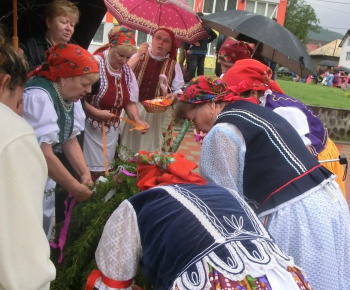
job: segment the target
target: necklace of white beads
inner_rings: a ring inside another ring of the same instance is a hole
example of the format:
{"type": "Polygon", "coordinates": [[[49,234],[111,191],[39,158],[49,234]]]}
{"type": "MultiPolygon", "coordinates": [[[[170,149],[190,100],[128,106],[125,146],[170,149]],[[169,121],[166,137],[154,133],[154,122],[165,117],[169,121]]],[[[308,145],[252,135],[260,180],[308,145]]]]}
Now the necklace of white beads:
{"type": "Polygon", "coordinates": [[[55,82],[54,81],[53,85],[57,94],[62,105],[65,111],[65,112],[69,113],[71,110],[73,106],[73,102],[71,102],[64,100],[61,94],[60,88],[59,87],[57,83],[55,82]]]}

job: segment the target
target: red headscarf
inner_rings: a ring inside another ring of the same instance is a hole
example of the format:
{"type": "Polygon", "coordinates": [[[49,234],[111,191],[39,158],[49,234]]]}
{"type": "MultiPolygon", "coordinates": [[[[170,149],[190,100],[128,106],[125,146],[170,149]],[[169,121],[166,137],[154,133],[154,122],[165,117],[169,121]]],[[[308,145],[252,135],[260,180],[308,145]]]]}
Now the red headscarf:
{"type": "Polygon", "coordinates": [[[56,82],[59,77],[65,78],[69,77],[80,76],[87,74],[94,73],[99,73],[99,69],[98,64],[96,60],[88,51],[83,48],[79,46],[74,44],[69,44],[61,43],[53,46],[45,52],[46,62],[28,74],[28,78],[35,76],[43,76],[52,81],[56,82]]]}
{"type": "Polygon", "coordinates": [[[271,79],[272,75],[272,71],[269,67],[258,61],[253,59],[245,59],[241,60],[238,60],[226,73],[223,78],[229,87],[238,94],[240,94],[245,91],[252,90],[256,90],[265,91],[269,89],[284,94],[283,90],[279,87],[277,83],[271,79]]]}
{"type": "Polygon", "coordinates": [[[183,94],[180,98],[180,101],[197,104],[221,101],[232,102],[242,100],[252,102],[258,104],[257,98],[242,98],[228,88],[226,82],[216,76],[201,75],[201,76],[192,79],[188,84],[183,94]]]}
{"type": "Polygon", "coordinates": [[[204,185],[206,184],[206,180],[197,174],[190,172],[197,167],[197,164],[186,159],[185,156],[179,153],[153,152],[140,151],[138,157],[138,167],[137,171],[138,177],[138,181],[137,185],[142,191],[158,185],[177,184],[191,183],[195,184],[204,185]]]}
{"type": "Polygon", "coordinates": [[[226,62],[230,63],[234,63],[238,60],[244,59],[251,58],[254,51],[255,45],[253,44],[242,41],[235,40],[234,38],[230,37],[228,37],[224,42],[220,48],[218,56],[220,61],[223,60],[226,62]]]}
{"type": "Polygon", "coordinates": [[[158,29],[154,31],[153,36],[159,31],[162,30],[166,32],[170,35],[172,42],[172,46],[169,52],[169,57],[175,60],[177,55],[177,44],[174,33],[169,29],[164,27],[160,28],[158,28],[158,29]]]}

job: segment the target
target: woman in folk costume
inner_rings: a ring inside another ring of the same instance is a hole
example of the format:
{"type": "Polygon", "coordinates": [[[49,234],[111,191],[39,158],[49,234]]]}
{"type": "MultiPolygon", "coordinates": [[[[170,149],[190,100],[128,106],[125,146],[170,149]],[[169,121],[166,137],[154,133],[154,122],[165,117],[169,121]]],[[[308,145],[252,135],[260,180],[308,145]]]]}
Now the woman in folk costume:
{"type": "MultiPolygon", "coordinates": [[[[285,118],[294,128],[298,133],[313,156],[320,160],[338,159],[340,154],[334,142],[329,138],[327,130],[323,125],[318,116],[306,105],[299,100],[286,95],[271,78],[272,72],[270,68],[258,61],[251,59],[245,59],[236,62],[234,66],[227,72],[223,79],[236,93],[240,94],[245,91],[249,93],[249,87],[256,87],[253,91],[260,104],[285,118]]],[[[337,176],[336,180],[340,187],[344,196],[346,196],[343,165],[338,162],[329,162],[321,164],[337,176]]]]}
{"type": "Polygon", "coordinates": [[[140,151],[138,157],[138,185],[142,192],[122,202],[107,221],[95,255],[98,268],[90,274],[86,289],[139,289],[132,283],[140,264],[144,276],[153,285],[154,289],[239,289],[284,290],[311,289],[303,273],[295,266],[292,258],[284,254],[274,242],[250,207],[237,192],[212,184],[207,184],[203,178],[191,172],[197,165],[193,162],[185,159],[182,154],[140,151]]]}
{"type": "Polygon", "coordinates": [[[234,64],[237,60],[246,59],[252,58],[252,55],[254,51],[255,46],[254,44],[236,40],[232,37],[228,37],[224,42],[221,47],[218,53],[218,62],[221,66],[222,73],[220,77],[222,78],[225,74],[234,64]]]}
{"type": "MultiPolygon", "coordinates": [[[[236,95],[229,89],[224,81],[216,77],[202,76],[192,80],[188,85],[176,108],[177,116],[193,121],[197,130],[208,132],[202,143],[200,162],[200,170],[203,177],[219,185],[236,190],[251,204],[259,218],[263,221],[272,237],[285,253],[292,256],[308,277],[311,285],[316,289],[328,289],[330,284],[332,289],[346,289],[350,287],[349,279],[350,271],[349,267],[344,266],[350,258],[350,221],[349,208],[339,187],[334,180],[335,176],[318,162],[309,152],[296,131],[284,118],[257,104],[253,91],[248,99],[236,95]]],[[[267,84],[265,82],[258,86],[247,86],[246,90],[259,90],[267,84]]]]}
{"type": "Polygon", "coordinates": [[[54,211],[55,195],[54,190],[57,182],[69,192],[79,201],[87,200],[93,192],[84,184],[92,184],[91,175],[76,137],[84,128],[85,115],[79,100],[91,91],[92,86],[99,78],[98,63],[89,52],[77,45],[60,43],[50,48],[46,53],[47,61],[29,74],[30,78],[26,85],[23,98],[24,107],[23,116],[35,130],[41,148],[48,164],[49,174],[45,190],[44,207],[44,229],[49,239],[51,235],[53,212],[54,211]],[[63,151],[80,179],[80,182],[72,176],[57,157],[56,153],[63,151]]]}
{"type": "Polygon", "coordinates": [[[140,120],[136,105],[139,97],[139,91],[135,75],[126,63],[136,51],[134,33],[130,28],[123,26],[116,26],[108,33],[109,43],[98,49],[94,54],[99,63],[100,73],[100,80],[94,86],[94,91],[96,85],[96,91],[87,97],[86,110],[87,117],[86,122],[84,140],[84,154],[90,171],[99,175],[105,172],[103,141],[103,136],[104,132],[106,136],[106,143],[108,170],[109,170],[114,159],[119,136],[119,131],[120,121],[119,117],[124,109],[128,117],[134,121],[141,124],[148,129],[148,124],[140,120]]]}
{"type": "MultiPolygon", "coordinates": [[[[234,64],[238,60],[251,58],[254,51],[255,45],[251,43],[236,40],[231,37],[227,37],[221,46],[218,53],[217,60],[221,67],[221,71],[222,73],[220,77],[222,79],[225,74],[234,64]]],[[[202,142],[206,134],[202,132],[198,133],[195,128],[194,133],[196,141],[202,142]]]]}
{"type": "MultiPolygon", "coordinates": [[[[152,99],[161,96],[169,98],[172,102],[176,102],[177,98],[177,94],[182,93],[182,89],[184,84],[183,75],[180,66],[175,60],[176,56],[175,38],[173,32],[166,28],[160,28],[154,32],[151,46],[149,48],[147,43],[143,43],[140,47],[138,53],[133,56],[128,63],[135,73],[139,87],[139,102],[152,99]]],[[[141,103],[137,103],[141,119],[146,121],[150,127],[146,134],[141,135],[136,132],[130,132],[130,125],[123,123],[121,126],[121,145],[129,149],[131,152],[136,153],[141,150],[152,151],[159,151],[157,150],[170,151],[173,139],[172,132],[173,121],[172,114],[172,107],[162,113],[147,113],[141,103]]],[[[121,150],[120,155],[123,158],[127,156],[128,152],[121,150]]]]}

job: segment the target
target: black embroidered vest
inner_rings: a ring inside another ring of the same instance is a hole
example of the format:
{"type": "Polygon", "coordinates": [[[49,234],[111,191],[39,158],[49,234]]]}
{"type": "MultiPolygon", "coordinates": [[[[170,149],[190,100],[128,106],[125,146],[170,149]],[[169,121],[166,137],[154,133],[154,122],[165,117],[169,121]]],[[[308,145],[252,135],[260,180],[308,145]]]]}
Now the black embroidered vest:
{"type": "Polygon", "coordinates": [[[257,214],[277,208],[276,207],[297,197],[316,186],[333,174],[322,166],[310,153],[293,127],[282,117],[261,106],[244,101],[238,101],[228,105],[218,116],[216,123],[231,123],[237,126],[243,134],[246,145],[246,150],[243,177],[243,192],[246,197],[256,203],[258,207],[257,214]]]}

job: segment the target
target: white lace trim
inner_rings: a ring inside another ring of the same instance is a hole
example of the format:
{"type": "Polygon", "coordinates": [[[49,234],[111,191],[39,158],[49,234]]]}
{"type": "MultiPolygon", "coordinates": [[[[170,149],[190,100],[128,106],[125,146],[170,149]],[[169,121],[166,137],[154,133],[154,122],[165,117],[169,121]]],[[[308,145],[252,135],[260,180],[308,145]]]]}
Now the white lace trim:
{"type": "MultiPolygon", "coordinates": [[[[142,255],[142,251],[139,231],[136,214],[132,206],[127,199],[120,204],[120,205],[114,212],[106,223],[103,233],[96,251],[95,256],[98,267],[104,275],[114,280],[123,280],[121,281],[132,279],[136,274],[137,268],[142,255]]],[[[112,289],[99,282],[99,290],[107,290],[112,289]]]]}
{"type": "MultiPolygon", "coordinates": [[[[279,269],[284,269],[288,266],[295,267],[293,258],[285,256],[277,246],[264,240],[251,241],[256,245],[260,252],[254,252],[254,256],[250,255],[240,243],[241,242],[232,242],[226,245],[227,250],[230,252],[231,256],[225,261],[221,260],[214,252],[212,252],[200,261],[196,262],[195,269],[191,272],[187,271],[180,274],[173,283],[172,290],[176,287],[180,289],[210,289],[209,272],[209,266],[213,267],[227,278],[233,281],[241,281],[248,275],[255,277],[259,277],[267,274],[271,269],[275,272],[279,272],[279,269]]],[[[281,276],[286,275],[284,272],[284,274],[280,273],[281,276]]]]}

